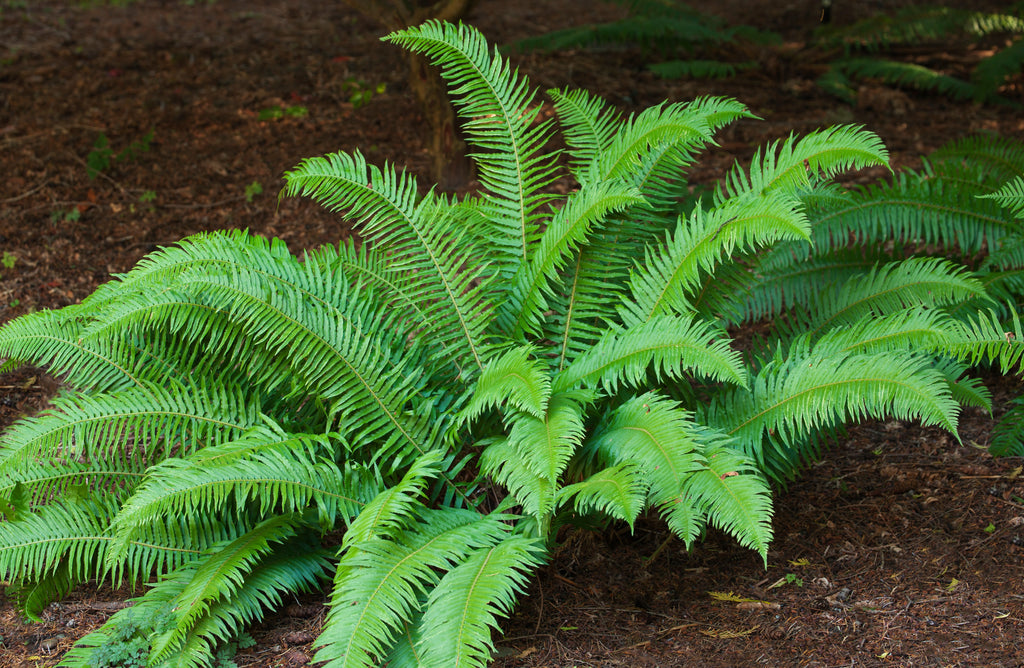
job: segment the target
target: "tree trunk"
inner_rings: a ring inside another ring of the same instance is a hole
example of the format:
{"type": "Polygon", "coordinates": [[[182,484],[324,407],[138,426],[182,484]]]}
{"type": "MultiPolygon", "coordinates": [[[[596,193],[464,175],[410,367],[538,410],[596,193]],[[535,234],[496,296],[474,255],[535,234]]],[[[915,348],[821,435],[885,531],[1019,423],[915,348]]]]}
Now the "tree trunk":
{"type": "Polygon", "coordinates": [[[467,147],[461,135],[455,111],[447,95],[444,84],[436,68],[430,66],[426,58],[419,54],[409,53],[407,59],[409,70],[409,84],[417,98],[430,130],[429,148],[432,162],[432,175],[440,190],[453,191],[466,186],[473,177],[473,164],[467,154],[467,147]]]}
{"type": "MultiPolygon", "coordinates": [[[[419,102],[430,132],[428,146],[431,155],[432,176],[441,190],[450,191],[465,187],[473,177],[473,165],[467,154],[467,147],[462,137],[455,111],[448,98],[444,84],[436,68],[430,66],[426,58],[418,54],[407,53],[408,84],[419,102]]],[[[429,19],[448,21],[460,20],[468,11],[475,0],[344,0],[350,5],[388,30],[393,31],[420,24],[429,19]]]]}

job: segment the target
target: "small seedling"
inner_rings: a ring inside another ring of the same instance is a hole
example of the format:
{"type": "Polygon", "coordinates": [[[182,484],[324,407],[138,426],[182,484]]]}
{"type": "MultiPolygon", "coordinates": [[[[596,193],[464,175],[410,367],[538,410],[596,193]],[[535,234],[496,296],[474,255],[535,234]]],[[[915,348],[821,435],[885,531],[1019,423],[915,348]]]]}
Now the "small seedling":
{"type": "Polygon", "coordinates": [[[258,181],[254,181],[245,187],[244,195],[247,203],[251,203],[255,197],[263,192],[262,185],[258,181]]]}
{"type": "Polygon", "coordinates": [[[95,141],[92,149],[87,156],[86,161],[87,176],[93,181],[100,173],[107,170],[114,162],[132,160],[136,159],[140,154],[148,151],[154,135],[154,130],[150,129],[140,140],[131,142],[124,150],[115,154],[110,146],[109,140],[105,134],[101,132],[95,141]]]}
{"type": "Polygon", "coordinates": [[[143,203],[150,203],[154,202],[157,196],[155,191],[151,190],[147,190],[139,196],[139,201],[143,203]]]}
{"type": "Polygon", "coordinates": [[[353,106],[354,109],[358,109],[366,104],[376,95],[383,94],[386,89],[386,84],[382,82],[375,85],[371,85],[353,77],[346,79],[343,85],[343,89],[349,96],[349,101],[353,106]]]}
{"type": "Polygon", "coordinates": [[[77,222],[81,217],[81,211],[76,207],[69,210],[63,210],[59,209],[50,213],[50,220],[51,224],[77,222]]]}
{"type": "MultiPolygon", "coordinates": [[[[983,530],[985,532],[990,534],[994,532],[996,528],[994,524],[990,522],[983,530]]],[[[5,254],[5,261],[6,259],[6,252],[5,254]]]]}
{"type": "Polygon", "coordinates": [[[308,108],[300,105],[285,107],[271,107],[260,110],[257,115],[258,120],[262,121],[275,120],[283,118],[300,118],[308,115],[308,108]]]}
{"type": "Polygon", "coordinates": [[[0,264],[2,264],[4,268],[9,269],[13,269],[17,261],[17,257],[13,254],[7,251],[3,251],[2,259],[0,257],[0,264]]]}

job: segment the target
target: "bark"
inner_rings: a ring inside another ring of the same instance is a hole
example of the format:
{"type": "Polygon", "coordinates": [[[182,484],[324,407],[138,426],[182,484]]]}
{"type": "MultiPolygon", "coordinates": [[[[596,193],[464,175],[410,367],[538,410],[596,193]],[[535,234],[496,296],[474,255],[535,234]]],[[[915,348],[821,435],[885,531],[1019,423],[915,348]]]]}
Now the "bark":
{"type": "MultiPolygon", "coordinates": [[[[444,83],[436,68],[430,66],[426,58],[418,54],[409,53],[406,57],[409,87],[416,97],[430,131],[428,145],[432,160],[432,176],[440,189],[450,191],[465,187],[473,177],[473,165],[467,154],[467,146],[462,136],[455,111],[447,95],[444,83]]],[[[438,0],[434,2],[419,0],[345,0],[348,5],[359,11],[389,31],[393,31],[420,24],[429,19],[452,21],[460,20],[469,10],[474,0],[438,0]]]]}

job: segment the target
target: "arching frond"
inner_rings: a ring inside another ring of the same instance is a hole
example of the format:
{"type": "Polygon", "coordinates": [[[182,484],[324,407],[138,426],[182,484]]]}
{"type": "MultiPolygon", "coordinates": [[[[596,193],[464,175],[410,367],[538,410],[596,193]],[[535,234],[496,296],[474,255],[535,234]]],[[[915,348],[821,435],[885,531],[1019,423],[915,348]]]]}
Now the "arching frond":
{"type": "Polygon", "coordinates": [[[632,528],[634,522],[645,507],[649,489],[649,484],[642,468],[634,462],[625,462],[621,464],[603,469],[580,482],[563,487],[559,492],[555,504],[560,505],[572,500],[575,512],[581,515],[596,512],[624,521],[632,528]]]}
{"type": "Polygon", "coordinates": [[[184,636],[170,665],[197,668],[208,665],[208,656],[215,656],[216,649],[222,644],[234,640],[250,626],[262,620],[267,611],[280,606],[286,595],[314,591],[329,573],[330,563],[326,557],[327,552],[311,541],[292,539],[278,546],[247,573],[239,588],[235,589],[229,597],[222,597],[211,604],[206,612],[184,636]]]}
{"type": "Polygon", "coordinates": [[[516,340],[525,334],[536,336],[542,331],[542,321],[548,308],[548,297],[553,297],[559,273],[565,268],[571,257],[585,242],[592,226],[600,225],[608,214],[645,202],[638,191],[622,182],[611,180],[602,180],[584,184],[582,188],[569,196],[564,206],[553,215],[546,228],[535,252],[527,263],[520,266],[512,280],[513,285],[508,294],[508,299],[500,309],[499,321],[504,325],[503,329],[516,340]]]}
{"type": "Polygon", "coordinates": [[[952,399],[943,375],[931,368],[930,359],[889,352],[859,355],[844,355],[837,350],[816,348],[812,351],[800,350],[804,343],[798,342],[792,346],[787,357],[771,362],[756,375],[749,390],[738,389],[720,394],[707,407],[705,416],[708,424],[734,438],[739,449],[754,459],[761,470],[779,480],[789,479],[813,452],[790,452],[788,448],[801,444],[808,435],[829,430],[839,424],[868,418],[920,419],[923,424],[939,425],[955,434],[959,407],[952,399]]]}
{"type": "Polygon", "coordinates": [[[404,282],[403,297],[416,305],[421,319],[407,324],[408,330],[425,328],[438,338],[444,354],[467,366],[481,367],[485,342],[483,336],[490,308],[486,298],[486,257],[476,247],[476,238],[462,225],[465,220],[446,198],[429,193],[420,200],[414,178],[389,166],[382,170],[367,164],[360,153],[336,153],[325,157],[308,159],[286,174],[286,195],[308,195],[331,210],[346,212],[358,222],[361,234],[373,241],[379,252],[387,252],[391,258],[386,273],[415,279],[404,282]]]}
{"type": "Polygon", "coordinates": [[[585,181],[590,163],[595,162],[600,154],[607,150],[622,123],[621,114],[599,97],[584,90],[574,89],[551,89],[546,92],[552,99],[562,127],[565,139],[571,153],[570,166],[578,181],[585,181]]]}
{"type": "Polygon", "coordinates": [[[499,407],[508,404],[518,410],[540,419],[546,414],[551,388],[549,375],[541,362],[530,359],[531,347],[524,346],[510,350],[488,363],[478,379],[471,398],[460,415],[460,420],[467,421],[473,420],[485,410],[492,407],[499,407]]]}
{"type": "Polygon", "coordinates": [[[0,448],[0,474],[37,457],[91,460],[112,460],[151,462],[174,453],[180,455],[234,438],[256,422],[260,408],[258,398],[245,395],[236,388],[193,386],[186,391],[174,386],[164,387],[144,383],[136,387],[109,394],[90,395],[79,393],[64,393],[55,399],[51,408],[39,416],[23,419],[7,432],[0,448]]]}
{"type": "MultiPolygon", "coordinates": [[[[811,257],[804,257],[786,252],[792,244],[782,243],[758,259],[745,290],[725,289],[737,322],[753,322],[762,318],[776,316],[795,306],[801,305],[806,306],[813,301],[822,290],[831,285],[842,284],[854,277],[870,270],[885,258],[884,254],[865,252],[860,250],[838,251],[826,254],[817,252],[811,257]]],[[[805,242],[792,242],[793,246],[799,245],[803,246],[805,242]]]]}
{"type": "Polygon", "coordinates": [[[744,193],[764,193],[774,190],[793,193],[810,186],[813,180],[829,178],[844,170],[887,164],[888,153],[877,135],[858,126],[835,126],[810,133],[799,139],[793,135],[781,142],[776,142],[756,152],[747,171],[737,166],[725,177],[716,204],[726,197],[735,197],[744,193]]]}
{"type": "Polygon", "coordinates": [[[681,493],[696,505],[712,525],[735,537],[740,544],[759,553],[767,566],[768,547],[772,537],[772,518],[771,489],[766,479],[755,469],[747,458],[731,448],[719,446],[703,450],[707,467],[693,472],[687,476],[681,493]]]}
{"type": "Polygon", "coordinates": [[[547,338],[556,343],[557,368],[564,368],[571,360],[588,350],[604,333],[607,323],[617,321],[616,309],[623,299],[631,267],[643,259],[645,244],[652,242],[665,230],[656,222],[644,218],[625,215],[614,216],[592,235],[563,273],[559,296],[551,300],[553,315],[544,322],[548,325],[547,338]]]}
{"type": "Polygon", "coordinates": [[[227,511],[241,514],[250,507],[261,516],[285,513],[301,513],[310,507],[315,508],[322,528],[330,529],[338,522],[350,522],[381,489],[374,473],[354,463],[342,468],[325,456],[333,448],[326,438],[313,435],[284,433],[257,427],[237,441],[203,452],[202,456],[169,459],[150,469],[144,482],[125,503],[113,522],[112,528],[118,538],[111,556],[116,559],[128,546],[128,541],[145,534],[149,527],[165,518],[178,516],[219,515],[227,511]]]}
{"type": "Polygon", "coordinates": [[[542,205],[547,199],[541,192],[541,187],[551,180],[554,167],[553,156],[540,154],[550,134],[550,120],[533,125],[541,108],[535,105],[535,95],[525,78],[521,78],[495,50],[491,50],[480,33],[465,26],[429,21],[424,24],[391,34],[384,39],[431,59],[448,83],[455,104],[466,121],[462,128],[478,152],[474,154],[481,183],[488,192],[487,210],[496,229],[491,248],[502,250],[498,268],[504,273],[527,261],[539,232],[537,219],[542,205]]]}
{"type": "Polygon", "coordinates": [[[107,496],[102,500],[69,500],[48,505],[17,520],[0,523],[0,580],[20,585],[22,607],[25,614],[35,621],[41,621],[38,615],[52,600],[66,595],[75,584],[102,573],[102,561],[109,542],[106,525],[116,508],[114,497],[107,496]]]}
{"type": "Polygon", "coordinates": [[[980,196],[994,200],[1011,211],[1016,217],[1024,219],[1024,176],[1018,176],[1004,185],[995,192],[980,196]]]}
{"type": "Polygon", "coordinates": [[[580,405],[566,396],[556,394],[551,400],[543,419],[520,413],[510,417],[511,426],[507,439],[501,439],[488,446],[482,455],[480,463],[481,471],[509,490],[527,513],[536,517],[544,532],[552,513],[561,476],[584,436],[583,416],[580,405]]]}
{"type": "MultiPolygon", "coordinates": [[[[639,187],[651,173],[650,167],[660,164],[656,161],[648,164],[649,169],[637,170],[653,147],[666,146],[672,148],[673,164],[680,167],[688,162],[696,150],[713,140],[713,134],[720,127],[741,117],[752,117],[751,113],[741,104],[729,98],[698,98],[688,103],[664,104],[648,108],[623,122],[610,143],[599,155],[592,171],[588,172],[589,178],[620,179],[639,187]]],[[[640,188],[645,195],[647,188],[640,188]]]]}
{"type": "Polygon", "coordinates": [[[957,359],[975,365],[982,363],[998,364],[1003,374],[1021,371],[1024,367],[1024,332],[1016,309],[1010,309],[1011,318],[1004,322],[993,312],[978,311],[973,317],[956,323],[954,335],[942,351],[957,359]]]}
{"type": "Polygon", "coordinates": [[[491,630],[497,628],[497,617],[510,614],[516,599],[524,591],[526,578],[542,563],[545,551],[539,540],[515,536],[504,540],[492,547],[479,549],[444,576],[428,597],[423,615],[420,645],[426,668],[480,668],[487,665],[492,655],[491,630]]]}
{"type": "Polygon", "coordinates": [[[983,286],[969,271],[942,258],[913,258],[877,267],[868,273],[821,291],[809,310],[813,324],[809,330],[812,336],[817,336],[834,327],[848,325],[869,314],[883,314],[897,312],[919,305],[934,306],[985,296],[983,286]]]}
{"type": "Polygon", "coordinates": [[[624,325],[632,326],[648,321],[655,315],[672,311],[685,313],[692,309],[687,295],[698,283],[703,272],[711,273],[716,266],[736,250],[769,244],[784,239],[806,239],[809,232],[805,216],[799,211],[799,201],[783,192],[770,192],[761,196],[750,194],[731,198],[707,212],[700,207],[694,209],[688,220],[680,219],[675,231],[655,250],[648,249],[643,266],[630,279],[631,298],[619,308],[624,325]]]}
{"type": "Polygon", "coordinates": [[[477,549],[488,548],[507,539],[507,528],[499,516],[482,517],[475,512],[447,509],[438,511],[420,511],[420,520],[390,540],[373,539],[359,543],[356,550],[343,556],[340,571],[346,574],[344,578],[336,579],[331,609],[318,644],[319,648],[315,658],[332,668],[374,666],[379,664],[420,605],[420,596],[439,582],[438,571],[451,569],[477,549]]]}
{"type": "Polygon", "coordinates": [[[853,244],[860,246],[885,243],[894,239],[909,244],[939,245],[945,251],[957,250],[965,254],[976,253],[987,244],[990,248],[1015,229],[1015,225],[995,202],[978,199],[975,195],[982,193],[976,188],[948,182],[946,178],[935,178],[903,172],[890,184],[872,185],[855,191],[847,205],[808,211],[813,229],[812,242],[817,253],[824,253],[853,244]]]}
{"type": "Polygon", "coordinates": [[[58,311],[40,311],[23,316],[5,324],[0,331],[0,356],[7,360],[2,368],[6,370],[26,364],[45,366],[52,374],[63,377],[72,387],[104,391],[139,385],[142,379],[123,359],[123,342],[107,340],[81,340],[82,318],[92,312],[78,304],[58,311]]]}
{"type": "Polygon", "coordinates": [[[612,393],[622,384],[638,387],[646,381],[648,371],[653,371],[658,379],[679,379],[685,370],[720,381],[745,385],[746,375],[738,353],[730,348],[729,339],[719,330],[702,321],[684,316],[661,315],[635,327],[606,330],[606,334],[592,347],[554,377],[554,391],[564,391],[582,384],[592,387],[599,386],[612,393]]]}
{"type": "Polygon", "coordinates": [[[224,545],[216,552],[202,558],[190,580],[173,599],[174,627],[154,638],[150,658],[151,662],[158,663],[178,652],[190,632],[218,600],[231,597],[242,588],[245,578],[258,564],[263,556],[271,552],[273,543],[280,543],[295,535],[297,519],[294,515],[282,514],[264,521],[245,534],[224,545]]]}
{"type": "Polygon", "coordinates": [[[658,508],[672,530],[688,545],[695,540],[703,524],[703,519],[696,505],[683,492],[684,484],[690,474],[702,468],[705,463],[694,435],[699,430],[689,420],[689,414],[679,408],[674,402],[653,393],[646,393],[621,404],[598,429],[586,448],[598,451],[603,460],[613,464],[634,463],[643,469],[649,483],[648,504],[658,508]]]}

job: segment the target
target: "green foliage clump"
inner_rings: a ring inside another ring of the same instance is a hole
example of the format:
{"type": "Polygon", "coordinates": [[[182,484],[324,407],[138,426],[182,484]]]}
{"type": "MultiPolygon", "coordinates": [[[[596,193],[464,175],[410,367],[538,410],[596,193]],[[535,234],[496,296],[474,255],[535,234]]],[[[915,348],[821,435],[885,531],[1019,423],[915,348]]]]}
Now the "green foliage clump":
{"type": "Polygon", "coordinates": [[[101,173],[107,170],[115,163],[137,159],[141,154],[149,151],[154,134],[154,130],[150,129],[141,139],[132,142],[119,152],[115,153],[110,146],[109,140],[103,132],[99,134],[86,158],[86,168],[88,177],[93,181],[101,173]]]}
{"type": "Polygon", "coordinates": [[[777,43],[781,40],[776,34],[759,31],[749,26],[729,26],[721,19],[701,12],[676,0],[622,0],[618,3],[627,6],[628,14],[622,19],[602,24],[593,24],[556,31],[520,40],[508,46],[510,50],[533,51],[554,51],[575,48],[590,48],[606,46],[638,45],[646,50],[652,50],[660,54],[661,61],[648,66],[651,71],[664,78],[732,78],[737,72],[757,67],[755,60],[735,61],[736,51],[747,51],[744,45],[777,43]]]}
{"type": "MultiPolygon", "coordinates": [[[[986,285],[968,269],[934,258],[864,259],[856,279],[827,284],[781,278],[776,296],[750,291],[772,264],[807,255],[822,228],[809,212],[851,201],[830,179],[843,170],[887,162],[879,137],[856,126],[835,127],[769,144],[698,202],[687,197],[686,171],[724,125],[753,115],[736,100],[714,97],[653,107],[625,117],[583,90],[549,90],[567,148],[567,167],[549,150],[555,129],[535,91],[471,28],[430,21],[386,38],[438,64],[475,147],[481,191],[460,201],[424,188],[407,172],[369,165],[358,151],[307,159],[286,175],[285,195],[306,195],[353,220],[365,243],[322,247],[295,258],[282,242],[233,231],[196,235],[155,253],[75,306],[25,315],[0,329],[0,352],[9,363],[45,365],[68,386],[47,411],[16,423],[0,441],[0,578],[17,583],[28,615],[87,579],[153,583],[130,613],[152,621],[146,666],[201,666],[290,594],[327,587],[331,606],[314,658],[328,666],[484,666],[491,660],[492,636],[566,527],[658,515],[688,548],[715,526],[767,559],[772,515],[770,479],[787,480],[846,422],[872,416],[914,418],[955,431],[960,401],[986,401],[951,361],[989,353],[983,330],[952,326],[953,341],[937,333],[956,304],[987,299],[986,285]],[[772,313],[788,324],[742,352],[728,334],[728,326],[772,313]],[[577,185],[568,195],[555,195],[554,182],[568,173],[577,185]],[[817,306],[782,312],[802,294],[817,306]]],[[[137,629],[126,610],[80,641],[61,665],[86,666],[113,649],[136,652],[137,629]]]]}
{"type": "Polygon", "coordinates": [[[856,81],[875,80],[891,86],[934,92],[959,100],[973,100],[1008,104],[1010,100],[1000,95],[1000,89],[1024,66],[1024,21],[1019,11],[1024,5],[1019,3],[1014,11],[1012,7],[1001,13],[990,13],[939,7],[918,6],[905,8],[892,15],[876,14],[848,26],[827,26],[819,29],[815,40],[817,45],[824,48],[841,47],[846,55],[831,62],[829,70],[819,78],[818,84],[825,91],[851,103],[856,101],[856,81]],[[993,35],[1010,35],[1014,41],[981,60],[967,78],[944,73],[925,64],[869,55],[907,45],[942,42],[956,36],[976,41],[993,35]]]}

